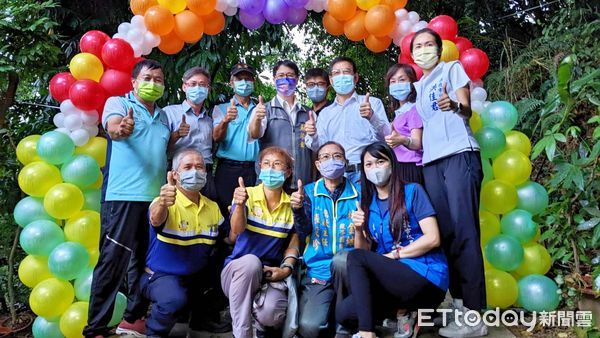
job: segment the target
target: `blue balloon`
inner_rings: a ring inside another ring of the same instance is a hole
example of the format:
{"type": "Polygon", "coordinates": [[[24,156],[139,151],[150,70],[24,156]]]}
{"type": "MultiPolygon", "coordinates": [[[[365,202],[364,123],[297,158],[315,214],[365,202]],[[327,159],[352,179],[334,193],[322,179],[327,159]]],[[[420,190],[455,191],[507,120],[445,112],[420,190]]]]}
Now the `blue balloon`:
{"type": "Polygon", "coordinates": [[[59,325],[59,321],[49,321],[42,317],[38,316],[34,321],[32,327],[33,338],[65,338],[61,331],[59,325]]]}
{"type": "Polygon", "coordinates": [[[519,209],[514,209],[502,217],[501,222],[501,227],[502,233],[515,237],[523,244],[524,244],[532,240],[536,236],[538,225],[532,220],[532,214],[527,211],[519,209]]]}
{"type": "Polygon", "coordinates": [[[481,116],[484,126],[490,126],[498,128],[504,132],[506,132],[514,128],[517,122],[518,118],[518,113],[516,108],[510,103],[506,101],[495,101],[487,106],[482,113],[481,116]]]}
{"type": "Polygon", "coordinates": [[[539,214],[545,210],[548,205],[549,200],[547,191],[543,186],[533,181],[528,181],[518,186],[517,185],[518,201],[517,208],[522,209],[528,211],[533,215],[539,214]]]}
{"type": "Polygon", "coordinates": [[[558,306],[560,302],[560,296],[558,293],[558,287],[554,281],[544,275],[534,274],[522,278],[518,282],[519,291],[518,302],[524,308],[529,311],[535,311],[539,312],[544,311],[550,312],[555,310],[558,306]]]}
{"type": "Polygon", "coordinates": [[[37,220],[44,220],[55,221],[45,210],[43,204],[43,199],[29,196],[27,196],[18,202],[13,212],[14,217],[15,221],[19,226],[24,227],[30,223],[37,220]]]}
{"type": "Polygon", "coordinates": [[[93,157],[86,155],[77,155],[65,162],[61,167],[61,175],[64,181],[65,182],[74,184],[81,188],[84,188],[89,186],[96,182],[100,173],[100,167],[93,157]]]}
{"type": "Polygon", "coordinates": [[[91,291],[91,286],[93,278],[93,268],[87,268],[76,278],[74,285],[75,294],[76,298],[80,301],[89,302],[90,295],[91,291]]]}
{"type": "Polygon", "coordinates": [[[520,242],[515,238],[511,236],[503,234],[501,234],[491,238],[487,243],[485,247],[485,256],[490,264],[498,270],[507,271],[511,271],[517,269],[522,263],[524,256],[524,251],[520,242]]]}
{"type": "Polygon", "coordinates": [[[58,278],[64,280],[72,280],[79,277],[88,265],[89,261],[89,254],[84,246],[75,242],[66,242],[58,245],[50,254],[48,260],[48,265],[50,272],[58,278]]]}
{"type": "Polygon", "coordinates": [[[31,255],[44,256],[48,256],[56,246],[64,242],[64,234],[62,229],[54,222],[46,220],[37,220],[27,225],[20,234],[20,244],[25,252],[31,255]]]}

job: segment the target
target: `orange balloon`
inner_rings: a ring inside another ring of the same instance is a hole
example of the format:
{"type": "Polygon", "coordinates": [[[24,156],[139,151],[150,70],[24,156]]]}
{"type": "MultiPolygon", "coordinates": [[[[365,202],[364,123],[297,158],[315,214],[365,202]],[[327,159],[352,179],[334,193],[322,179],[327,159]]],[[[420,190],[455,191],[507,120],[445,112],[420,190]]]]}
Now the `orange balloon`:
{"type": "Polygon", "coordinates": [[[396,18],[394,13],[389,6],[383,5],[376,5],[369,10],[366,15],[365,20],[365,26],[367,31],[372,35],[380,37],[386,36],[393,31],[396,18]]]}
{"type": "Polygon", "coordinates": [[[366,13],[365,11],[359,10],[353,18],[349,20],[344,23],[344,33],[349,40],[354,41],[360,41],[364,39],[369,35],[364,25],[366,13]]]}
{"type": "Polygon", "coordinates": [[[164,36],[161,36],[161,41],[158,47],[163,53],[171,55],[178,53],[182,49],[184,45],[184,41],[180,39],[174,31],[173,31],[168,34],[164,36]]]}
{"type": "Polygon", "coordinates": [[[188,9],[200,16],[204,16],[210,14],[215,8],[217,1],[218,0],[188,0],[186,1],[188,9]]]}
{"type": "Polygon", "coordinates": [[[393,12],[394,12],[399,9],[401,9],[405,7],[408,1],[409,0],[381,0],[380,3],[382,5],[386,5],[390,7],[393,12]]]}
{"type": "Polygon", "coordinates": [[[328,0],[328,6],[327,13],[329,14],[339,21],[346,21],[355,16],[356,10],[357,5],[355,0],[328,0]]]}
{"type": "Polygon", "coordinates": [[[208,35],[216,35],[220,33],[224,29],[225,25],[225,18],[222,12],[221,12],[215,10],[210,13],[201,17],[201,18],[204,23],[204,33],[208,35]]]}
{"type": "Polygon", "coordinates": [[[342,35],[344,32],[344,23],[339,21],[327,12],[328,13],[325,13],[322,20],[323,20],[323,25],[327,32],[332,35],[337,36],[342,35]]]}
{"type": "Polygon", "coordinates": [[[161,36],[166,35],[174,29],[175,21],[173,15],[169,10],[164,8],[160,6],[155,6],[148,8],[144,15],[144,21],[145,25],[149,31],[156,34],[161,36]]]}
{"type": "Polygon", "coordinates": [[[365,44],[368,49],[375,53],[379,53],[384,51],[388,48],[392,41],[392,38],[388,36],[378,37],[373,35],[369,35],[364,41],[365,44]]]}
{"type": "Polygon", "coordinates": [[[188,43],[193,43],[198,41],[202,37],[204,30],[204,24],[200,17],[188,10],[185,10],[175,15],[175,24],[174,29],[175,33],[179,36],[179,38],[188,43]]]}
{"type": "Polygon", "coordinates": [[[158,5],[158,4],[157,0],[131,0],[130,3],[130,7],[133,14],[138,15],[144,15],[147,10],[151,7],[158,5]]]}

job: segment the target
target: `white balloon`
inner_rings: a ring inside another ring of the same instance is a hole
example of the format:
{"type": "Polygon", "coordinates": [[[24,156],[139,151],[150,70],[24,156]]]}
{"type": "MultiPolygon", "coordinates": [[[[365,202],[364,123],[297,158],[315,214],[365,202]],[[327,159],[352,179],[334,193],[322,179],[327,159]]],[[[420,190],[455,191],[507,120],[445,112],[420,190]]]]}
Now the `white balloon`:
{"type": "Polygon", "coordinates": [[[418,13],[414,11],[412,11],[408,13],[408,19],[411,23],[416,24],[420,19],[420,17],[418,13]]]}
{"type": "Polygon", "coordinates": [[[408,20],[404,20],[400,22],[400,31],[403,36],[411,32],[411,30],[413,26],[412,22],[411,22],[408,20]]]}
{"type": "Polygon", "coordinates": [[[153,49],[153,47],[145,46],[144,47],[141,53],[143,55],[147,55],[151,53],[153,49]]]}
{"type": "Polygon", "coordinates": [[[134,15],[131,20],[131,27],[142,31],[146,31],[147,29],[144,22],[144,17],[141,15],[134,15]]]}
{"type": "Polygon", "coordinates": [[[328,1],[326,0],[320,0],[321,2],[321,8],[326,11],[328,10],[328,1]]]}
{"type": "Polygon", "coordinates": [[[215,8],[217,11],[224,12],[228,7],[227,0],[218,0],[215,6],[215,8]]]}
{"type": "Polygon", "coordinates": [[[393,43],[397,46],[401,46],[401,42],[402,42],[404,36],[400,35],[396,38],[393,38],[393,43]]]}
{"type": "Polygon", "coordinates": [[[143,41],[145,32],[135,28],[130,30],[129,31],[126,36],[127,38],[126,40],[131,43],[135,43],[138,42],[143,41]]]}
{"type": "Polygon", "coordinates": [[[148,46],[155,47],[159,45],[160,43],[160,37],[157,35],[149,31],[148,30],[145,34],[144,32],[144,42],[149,44],[148,45],[148,46]]]}
{"type": "Polygon", "coordinates": [[[123,22],[125,23],[121,23],[118,27],[118,33],[124,36],[126,35],[131,28],[131,24],[127,22],[123,22]]]}
{"type": "Polygon", "coordinates": [[[237,11],[237,7],[229,6],[223,13],[228,16],[232,16],[236,15],[237,11]]]}
{"type": "Polygon", "coordinates": [[[64,113],[60,112],[55,115],[54,114],[53,121],[54,125],[58,128],[60,128],[64,127],[64,120],[65,116],[64,113]]]}
{"type": "Polygon", "coordinates": [[[72,139],[76,146],[82,146],[86,144],[90,138],[87,130],[82,128],[72,131],[70,134],[71,139],[72,139]]]}
{"type": "Polygon", "coordinates": [[[229,7],[233,7],[237,8],[239,7],[239,3],[238,0],[227,0],[228,5],[229,7]]]}
{"type": "Polygon", "coordinates": [[[483,106],[485,108],[486,108],[492,103],[489,101],[484,101],[483,106]]]}
{"type": "Polygon", "coordinates": [[[80,116],[80,114],[73,114],[65,116],[64,121],[64,127],[72,131],[81,128],[82,124],[82,120],[80,116]]]}
{"type": "Polygon", "coordinates": [[[69,136],[70,136],[70,131],[66,128],[62,127],[64,128],[59,128],[55,129],[55,131],[60,132],[69,136]]]}
{"type": "Polygon", "coordinates": [[[314,7],[314,0],[309,0],[305,6],[304,8],[308,11],[312,11],[314,7]]]}
{"type": "Polygon", "coordinates": [[[415,32],[416,32],[422,29],[427,27],[427,22],[425,21],[419,21],[413,26],[412,31],[415,32]]]}
{"type": "Polygon", "coordinates": [[[99,130],[98,126],[94,125],[92,126],[85,126],[85,130],[87,131],[89,138],[92,138],[98,135],[99,130]]]}
{"type": "Polygon", "coordinates": [[[479,113],[483,111],[484,108],[483,103],[482,101],[473,101],[472,97],[471,99],[471,106],[472,110],[479,113]]]}
{"type": "Polygon", "coordinates": [[[408,13],[409,12],[405,9],[403,8],[395,11],[395,14],[397,22],[402,20],[407,19],[408,13]]]}
{"type": "Polygon", "coordinates": [[[73,104],[71,100],[69,99],[67,99],[60,104],[60,110],[64,115],[68,115],[78,113],[79,111],[73,104]]]}
{"type": "Polygon", "coordinates": [[[486,101],[487,97],[487,93],[485,89],[480,87],[476,87],[471,90],[471,100],[474,101],[482,101],[480,102],[486,101]]]}
{"type": "Polygon", "coordinates": [[[80,117],[82,121],[83,125],[89,126],[98,124],[98,113],[95,111],[87,111],[85,112],[81,112],[80,117]]]}
{"type": "Polygon", "coordinates": [[[112,38],[116,39],[117,38],[121,39],[126,40],[126,37],[124,35],[117,33],[115,33],[112,38]]]}
{"type": "Polygon", "coordinates": [[[396,39],[401,38],[402,34],[402,33],[401,29],[400,24],[396,24],[398,25],[395,25],[393,30],[392,31],[388,36],[392,38],[392,39],[396,39]]]}

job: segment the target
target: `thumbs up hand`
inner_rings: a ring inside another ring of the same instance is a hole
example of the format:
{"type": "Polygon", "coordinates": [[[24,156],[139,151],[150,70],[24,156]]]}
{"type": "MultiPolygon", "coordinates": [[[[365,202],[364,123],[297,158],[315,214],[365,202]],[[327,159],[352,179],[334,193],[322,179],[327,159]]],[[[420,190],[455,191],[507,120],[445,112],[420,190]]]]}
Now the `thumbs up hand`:
{"type": "Polygon", "coordinates": [[[458,108],[458,103],[451,100],[447,93],[447,86],[446,82],[443,82],[442,89],[442,95],[438,98],[437,103],[439,108],[443,111],[456,111],[458,108]]]}
{"type": "Polygon", "coordinates": [[[186,117],[184,114],[178,130],[178,136],[180,137],[184,137],[188,135],[190,131],[190,125],[186,123],[186,117]]]}
{"type": "Polygon", "coordinates": [[[385,142],[392,148],[394,148],[398,146],[406,143],[405,141],[406,137],[398,133],[396,129],[392,126],[392,133],[386,136],[385,137],[385,142]]]}
{"type": "Polygon", "coordinates": [[[118,131],[120,136],[121,137],[125,138],[130,136],[133,132],[135,124],[133,114],[133,109],[129,107],[128,114],[124,117],[122,118],[119,127],[118,131]]]}
{"type": "Polygon", "coordinates": [[[357,200],[356,202],[356,206],[357,210],[353,212],[352,213],[352,220],[356,229],[362,229],[363,226],[365,222],[365,214],[361,208],[360,204],[357,200]]]}
{"type": "Polygon", "coordinates": [[[243,178],[242,177],[238,177],[238,185],[239,185],[234,191],[233,199],[233,203],[239,205],[244,205],[246,202],[248,198],[248,193],[247,193],[243,178]]]}
{"type": "Polygon", "coordinates": [[[316,133],[316,123],[314,117],[314,113],[311,109],[308,113],[309,113],[309,117],[308,121],[306,121],[304,126],[305,128],[306,133],[310,136],[314,136],[316,133]]]}
{"type": "Polygon", "coordinates": [[[373,111],[369,100],[370,98],[370,94],[366,93],[364,100],[365,101],[360,104],[359,112],[360,110],[360,115],[364,118],[369,119],[373,116],[373,111]]]}
{"type": "Polygon", "coordinates": [[[175,204],[175,202],[177,191],[176,186],[176,182],[174,178],[174,172],[170,170],[167,174],[167,183],[161,187],[159,197],[159,204],[165,207],[169,207],[175,204]]]}
{"type": "Polygon", "coordinates": [[[299,209],[303,207],[303,203],[305,195],[304,194],[304,189],[302,181],[299,179],[297,183],[298,189],[298,190],[292,193],[290,197],[290,201],[292,209],[299,209]]]}
{"type": "Polygon", "coordinates": [[[233,99],[231,99],[230,105],[227,109],[224,119],[226,122],[230,122],[236,119],[238,115],[237,106],[236,108],[235,100],[233,99]]]}
{"type": "Polygon", "coordinates": [[[260,96],[259,97],[259,101],[255,108],[255,110],[256,118],[259,120],[263,120],[266,116],[266,107],[264,103],[262,95],[260,96]]]}

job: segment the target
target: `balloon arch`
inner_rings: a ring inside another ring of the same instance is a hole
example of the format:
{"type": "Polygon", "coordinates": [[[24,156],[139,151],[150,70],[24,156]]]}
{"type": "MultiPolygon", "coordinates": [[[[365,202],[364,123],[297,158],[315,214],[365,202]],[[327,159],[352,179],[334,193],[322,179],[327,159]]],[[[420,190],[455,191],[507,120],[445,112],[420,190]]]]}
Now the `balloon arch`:
{"type": "MultiPolygon", "coordinates": [[[[177,54],[186,43],[195,43],[205,35],[219,34],[225,28],[225,16],[235,16],[249,30],[257,29],[265,23],[297,25],[305,21],[308,11],[323,12],[322,24],[331,35],[344,35],[352,41],[362,41],[372,52],[383,52],[393,43],[401,48],[399,62],[411,64],[422,76],[420,69],[413,63],[409,50],[412,37],[417,30],[428,27],[438,32],[443,40],[442,61],[459,60],[472,80],[471,97],[474,114],[469,123],[480,145],[485,176],[481,194],[480,226],[486,273],[487,300],[490,307],[506,308],[516,304],[530,311],[555,310],[559,301],[556,284],[546,276],[552,264],[549,254],[539,242],[540,230],[532,218],[545,210],[549,198],[543,186],[529,180],[532,168],[529,158],[531,144],[526,135],[513,129],[517,121],[517,109],[506,101],[489,102],[481,80],[490,66],[487,55],[465,38],[458,36],[458,25],[453,18],[442,14],[426,22],[415,12],[405,10],[406,0],[131,0],[132,19],[120,25],[112,38],[100,31],[88,31],[80,40],[80,53],[74,56],[69,64],[70,72],[57,73],[51,80],[49,86],[52,97],[60,103],[60,111],[53,119],[57,129],[41,135],[29,135],[17,145],[17,158],[24,166],[18,176],[19,186],[28,196],[19,201],[14,210],[15,222],[23,227],[19,244],[28,255],[20,264],[18,272],[21,282],[31,288],[30,307],[37,316],[33,326],[34,337],[80,337],[86,321],[92,273],[99,256],[101,169],[105,163],[107,141],[98,135],[99,113],[108,97],[122,95],[131,90],[130,72],[136,63],[156,47],[165,54],[177,54]]],[[[110,326],[120,322],[126,303],[125,295],[119,293],[110,326]]]]}

